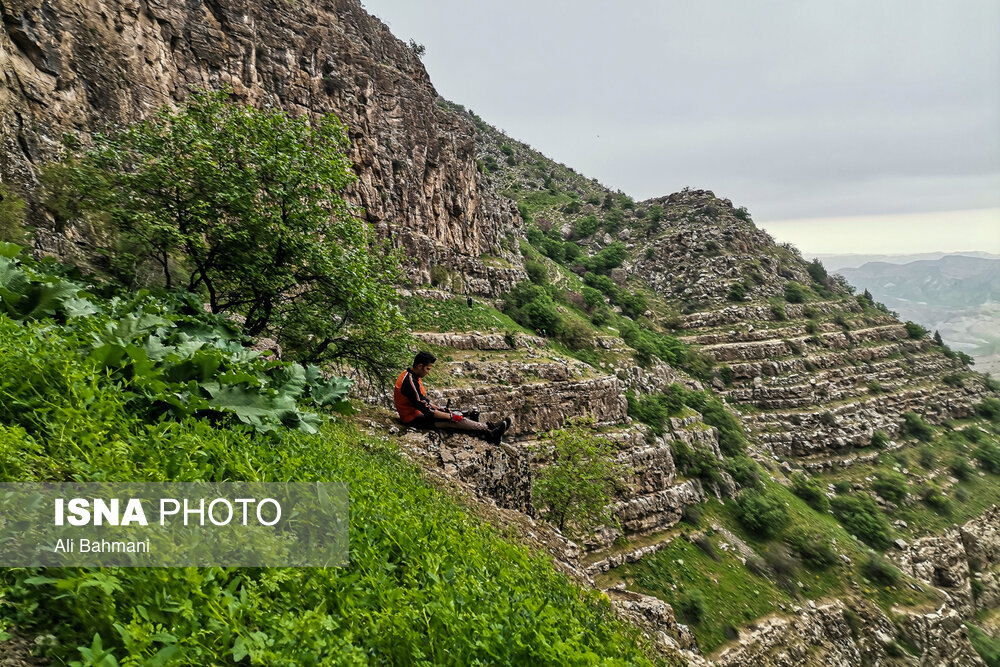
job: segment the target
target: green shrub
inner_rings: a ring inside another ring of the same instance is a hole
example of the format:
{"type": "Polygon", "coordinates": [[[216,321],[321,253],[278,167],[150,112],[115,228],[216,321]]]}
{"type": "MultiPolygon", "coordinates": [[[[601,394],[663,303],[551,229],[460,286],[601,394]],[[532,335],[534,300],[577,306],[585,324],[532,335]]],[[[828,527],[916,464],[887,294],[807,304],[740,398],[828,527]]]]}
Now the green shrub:
{"type": "Polygon", "coordinates": [[[888,446],[889,442],[890,442],[889,437],[885,431],[879,430],[874,430],[871,437],[870,445],[878,449],[883,449],[888,446]]]}
{"type": "Polygon", "coordinates": [[[975,444],[980,442],[983,437],[983,431],[979,428],[975,426],[970,426],[959,432],[965,439],[971,443],[975,444]]]}
{"type": "Polygon", "coordinates": [[[976,413],[993,422],[997,422],[1000,421],[1000,399],[991,397],[985,399],[975,406],[976,413]]]}
{"type": "Polygon", "coordinates": [[[933,437],[933,431],[930,425],[924,419],[914,412],[908,411],[903,414],[904,420],[902,427],[903,434],[911,436],[923,441],[930,441],[933,437]]]}
{"type": "Polygon", "coordinates": [[[563,319],[552,297],[550,289],[532,283],[528,281],[523,281],[516,285],[512,291],[503,296],[504,312],[520,324],[530,329],[545,332],[546,335],[555,335],[561,332],[563,327],[563,319]]]}
{"type": "Polygon", "coordinates": [[[911,339],[920,339],[926,337],[929,333],[927,329],[911,321],[906,321],[904,325],[908,336],[911,339]]]}
{"type": "Polygon", "coordinates": [[[817,568],[827,568],[838,563],[838,558],[830,539],[817,532],[798,528],[791,531],[787,540],[788,544],[811,566],[817,568]]]}
{"type": "Polygon", "coordinates": [[[769,538],[780,532],[788,523],[790,519],[788,509],[777,495],[768,492],[753,490],[744,490],[736,497],[736,502],[739,520],[754,537],[763,538],[769,538]]]}
{"type": "Polygon", "coordinates": [[[582,238],[592,236],[598,229],[600,224],[595,215],[587,215],[577,220],[574,224],[574,238],[582,238]]]}
{"type": "Polygon", "coordinates": [[[688,470],[694,461],[694,453],[691,447],[685,442],[675,438],[670,445],[672,458],[677,470],[684,472],[688,470]]]}
{"type": "Polygon", "coordinates": [[[592,287],[613,298],[617,296],[617,286],[608,276],[590,272],[583,275],[583,280],[585,284],[592,287]]]}
{"type": "Polygon", "coordinates": [[[923,501],[929,506],[941,513],[948,514],[952,511],[952,505],[950,500],[940,487],[932,483],[927,483],[921,490],[920,494],[923,501]]]}
{"type": "Polygon", "coordinates": [[[683,618],[693,624],[700,624],[704,619],[708,610],[704,595],[700,589],[696,588],[691,588],[682,594],[678,603],[678,608],[680,613],[683,618]]]}
{"type": "Polygon", "coordinates": [[[741,281],[730,285],[727,297],[730,301],[740,302],[746,300],[747,288],[741,281]]]}
{"type": "Polygon", "coordinates": [[[807,264],[807,272],[813,281],[825,285],[829,279],[827,271],[819,259],[814,259],[807,264]]]}
{"type": "Polygon", "coordinates": [[[537,285],[543,286],[548,284],[549,280],[548,271],[545,265],[541,262],[530,260],[525,261],[525,269],[530,281],[537,285]]]}
{"type": "Polygon", "coordinates": [[[796,474],[792,476],[792,482],[791,489],[793,493],[801,498],[814,509],[821,512],[825,512],[829,510],[830,505],[829,500],[817,481],[806,477],[802,474],[796,474]]]}
{"type": "Polygon", "coordinates": [[[700,533],[689,536],[689,540],[699,548],[699,549],[713,560],[720,561],[721,557],[711,540],[708,536],[703,533],[700,533]]]}
{"type": "Polygon", "coordinates": [[[726,409],[722,402],[707,392],[689,391],[683,393],[685,404],[701,413],[704,421],[718,430],[720,450],[727,456],[734,456],[745,453],[747,445],[746,436],[738,419],[726,409]]]}
{"type": "Polygon", "coordinates": [[[993,442],[987,441],[983,441],[977,447],[974,454],[983,469],[994,474],[1000,474],[1000,446],[993,442]]]}
{"type": "Polygon", "coordinates": [[[580,531],[587,531],[610,520],[608,504],[619,474],[616,468],[612,445],[609,440],[594,433],[592,420],[576,419],[568,422],[566,427],[548,432],[542,438],[542,447],[551,452],[551,461],[535,474],[532,490],[533,501],[543,509],[543,516],[561,530],[572,529],[570,534],[580,531]]]}
{"type": "Polygon", "coordinates": [[[641,292],[637,291],[621,290],[614,301],[621,307],[623,314],[633,319],[637,319],[647,311],[648,307],[647,297],[641,292]]]}
{"type": "Polygon", "coordinates": [[[581,290],[581,296],[586,307],[591,310],[605,303],[605,299],[602,293],[598,290],[592,287],[585,285],[581,290]]]}
{"type": "Polygon", "coordinates": [[[928,470],[933,469],[936,465],[937,461],[933,449],[929,446],[923,446],[918,451],[918,460],[921,466],[928,470]]]}
{"type": "Polygon", "coordinates": [[[446,266],[434,265],[430,267],[430,273],[431,285],[436,287],[441,286],[445,286],[449,284],[451,279],[450,272],[446,266]]]}
{"type": "Polygon", "coordinates": [[[772,318],[776,321],[787,321],[787,314],[785,310],[784,305],[780,303],[772,303],[770,306],[770,311],[772,318]]]}
{"type": "Polygon", "coordinates": [[[788,585],[790,579],[796,575],[798,570],[801,565],[801,561],[790,551],[783,544],[768,544],[764,550],[764,559],[770,571],[774,573],[781,584],[788,585]]]}
{"type": "Polygon", "coordinates": [[[613,236],[617,234],[620,230],[624,221],[624,214],[622,210],[618,209],[612,209],[605,217],[603,223],[605,231],[613,236]]]}
{"type": "Polygon", "coordinates": [[[876,380],[872,380],[867,383],[867,388],[869,392],[874,395],[878,395],[884,393],[884,390],[880,383],[876,380]]]}
{"type": "Polygon", "coordinates": [[[895,584],[900,579],[901,575],[900,571],[885,558],[878,554],[872,552],[868,554],[862,565],[862,573],[871,581],[881,586],[890,586],[895,584]]]}
{"type": "Polygon", "coordinates": [[[786,283],[784,294],[785,300],[789,303],[801,303],[805,302],[808,296],[807,289],[799,283],[793,281],[786,283]]]}
{"type": "Polygon", "coordinates": [[[722,480],[720,473],[720,461],[716,457],[713,452],[703,447],[694,447],[692,451],[692,460],[690,465],[683,471],[690,476],[696,477],[709,484],[719,484],[722,480]]]}
{"type": "Polygon", "coordinates": [[[838,480],[833,484],[835,492],[838,494],[842,494],[849,493],[853,490],[852,484],[845,480],[838,480]]]}
{"type": "Polygon", "coordinates": [[[870,495],[862,492],[845,495],[839,495],[831,500],[831,509],[847,530],[874,548],[881,549],[888,547],[891,541],[891,530],[887,520],[875,501],[870,495]]]}
{"type": "Polygon", "coordinates": [[[571,349],[575,351],[594,348],[594,333],[590,326],[574,318],[564,320],[559,338],[571,349]]]}
{"type": "Polygon", "coordinates": [[[808,320],[805,326],[805,331],[810,334],[816,334],[820,332],[819,323],[815,320],[808,320]]]}
{"type": "Polygon", "coordinates": [[[657,356],[664,361],[676,366],[685,366],[687,348],[677,337],[667,334],[663,334],[641,327],[629,320],[622,320],[619,325],[619,331],[626,344],[633,348],[636,360],[643,366],[651,365],[653,356],[657,356]]]}
{"type": "Polygon", "coordinates": [[[671,385],[665,392],[637,396],[632,392],[627,392],[626,397],[629,416],[650,426],[657,435],[662,435],[665,431],[668,417],[679,414],[683,407],[683,389],[677,385],[671,385]]]}
{"type": "Polygon", "coordinates": [[[908,492],[908,486],[905,478],[901,473],[890,470],[889,471],[878,472],[872,485],[873,490],[880,496],[885,499],[897,503],[903,500],[906,496],[908,492]]]}
{"type": "Polygon", "coordinates": [[[627,254],[627,252],[624,244],[620,242],[615,242],[605,248],[594,255],[583,259],[582,263],[588,270],[598,274],[606,275],[612,270],[621,266],[627,254]]]}
{"type": "Polygon", "coordinates": [[[683,511],[682,509],[681,521],[693,526],[698,526],[701,520],[702,512],[700,505],[685,505],[683,511]]]}
{"type": "Polygon", "coordinates": [[[743,454],[727,457],[724,464],[724,468],[740,486],[747,488],[751,487],[756,488],[761,488],[763,481],[763,477],[759,466],[749,457],[743,454]]]}

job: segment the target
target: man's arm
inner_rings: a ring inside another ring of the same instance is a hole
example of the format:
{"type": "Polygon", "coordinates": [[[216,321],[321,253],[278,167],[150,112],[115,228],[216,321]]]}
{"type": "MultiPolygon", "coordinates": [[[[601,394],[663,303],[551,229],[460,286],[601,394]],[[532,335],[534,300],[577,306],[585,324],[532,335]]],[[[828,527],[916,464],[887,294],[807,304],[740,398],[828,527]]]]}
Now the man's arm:
{"type": "Polygon", "coordinates": [[[402,394],[422,413],[426,415],[430,415],[438,419],[447,420],[452,419],[452,414],[444,411],[437,406],[429,402],[420,392],[413,377],[412,373],[408,373],[403,382],[401,388],[402,394]]]}

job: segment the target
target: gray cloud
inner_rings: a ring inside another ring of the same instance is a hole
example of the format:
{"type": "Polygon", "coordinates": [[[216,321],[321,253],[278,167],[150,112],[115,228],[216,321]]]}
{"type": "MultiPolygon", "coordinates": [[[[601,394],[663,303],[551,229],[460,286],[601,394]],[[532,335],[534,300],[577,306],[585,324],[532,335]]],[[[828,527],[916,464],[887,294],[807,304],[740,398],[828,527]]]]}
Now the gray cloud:
{"type": "Polygon", "coordinates": [[[757,220],[1000,206],[1000,5],[992,0],[844,2],[824,3],[794,1],[730,2],[526,2],[484,3],[453,0],[368,0],[367,9],[386,21],[397,36],[426,44],[425,64],[441,95],[475,110],[486,120],[554,158],[640,199],[668,193],[686,185],[709,188],[750,208],[757,220]]]}

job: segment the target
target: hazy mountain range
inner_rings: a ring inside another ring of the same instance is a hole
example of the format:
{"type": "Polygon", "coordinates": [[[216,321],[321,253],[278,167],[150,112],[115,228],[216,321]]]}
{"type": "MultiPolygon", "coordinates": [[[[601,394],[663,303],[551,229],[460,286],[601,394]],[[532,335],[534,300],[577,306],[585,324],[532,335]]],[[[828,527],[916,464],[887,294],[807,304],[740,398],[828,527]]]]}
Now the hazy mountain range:
{"type": "Polygon", "coordinates": [[[859,290],[868,289],[876,299],[898,313],[901,318],[915,321],[932,330],[938,330],[947,344],[976,358],[977,370],[1000,375],[1000,256],[982,252],[954,254],[933,253],[917,256],[880,256],[878,261],[867,261],[855,267],[851,265],[874,256],[856,255],[819,255],[828,269],[842,274],[859,290]]]}

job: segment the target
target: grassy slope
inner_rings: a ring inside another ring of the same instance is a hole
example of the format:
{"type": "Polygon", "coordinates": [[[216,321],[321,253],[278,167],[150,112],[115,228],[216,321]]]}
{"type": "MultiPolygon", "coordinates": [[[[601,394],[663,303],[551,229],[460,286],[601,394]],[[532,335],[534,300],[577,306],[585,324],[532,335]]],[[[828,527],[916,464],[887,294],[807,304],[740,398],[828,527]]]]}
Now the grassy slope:
{"type": "Polygon", "coordinates": [[[401,459],[391,442],[362,434],[348,424],[332,424],[314,436],[285,430],[263,436],[237,424],[213,424],[201,419],[147,423],[133,412],[129,394],[105,379],[79,352],[83,341],[68,328],[45,321],[21,324],[2,318],[0,326],[0,480],[257,481],[345,480],[351,486],[351,564],[345,569],[216,568],[0,570],[0,621],[29,633],[52,633],[57,641],[51,653],[59,660],[79,657],[76,646],[92,647],[94,637],[123,664],[140,664],[158,654],[178,665],[260,665],[576,663],[641,664],[648,660],[634,633],[617,622],[606,601],[573,585],[546,561],[504,541],[422,480],[417,468],[401,459]]]}

